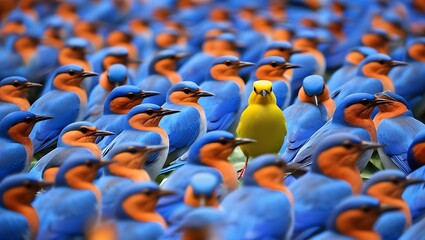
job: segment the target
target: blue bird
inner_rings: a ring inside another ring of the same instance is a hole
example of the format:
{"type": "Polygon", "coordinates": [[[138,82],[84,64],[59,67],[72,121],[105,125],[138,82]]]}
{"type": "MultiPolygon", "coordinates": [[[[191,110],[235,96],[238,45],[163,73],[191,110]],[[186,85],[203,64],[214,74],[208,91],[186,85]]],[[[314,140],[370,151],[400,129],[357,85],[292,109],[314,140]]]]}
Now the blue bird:
{"type": "Polygon", "coordinates": [[[159,188],[157,184],[153,182],[145,182],[143,183],[133,183],[122,190],[117,199],[115,206],[115,214],[114,221],[116,225],[118,239],[146,239],[159,240],[165,232],[167,228],[167,225],[165,221],[155,210],[155,206],[159,198],[170,195],[174,192],[165,190],[159,188]]]}
{"type": "Polygon", "coordinates": [[[368,47],[362,46],[354,48],[345,56],[344,65],[334,72],[326,83],[331,92],[333,92],[341,86],[352,79],[356,76],[357,68],[361,61],[370,55],[378,53],[375,49],[368,47]]]}
{"type": "Polygon", "coordinates": [[[126,187],[128,185],[134,182],[141,182],[150,181],[150,178],[148,174],[143,168],[145,162],[151,154],[163,150],[167,146],[151,146],[142,144],[135,142],[125,143],[118,146],[112,151],[107,160],[113,163],[104,168],[103,174],[96,183],[96,185],[99,189],[102,196],[102,217],[109,218],[113,216],[114,206],[118,196],[126,187]]]}
{"type": "Polygon", "coordinates": [[[89,96],[87,105],[83,118],[86,121],[94,122],[102,116],[103,112],[103,107],[107,98],[112,90],[118,86],[125,85],[127,82],[127,67],[121,64],[112,64],[105,72],[100,75],[99,79],[99,83],[91,92],[89,96]]]}
{"type": "Polygon", "coordinates": [[[323,79],[320,75],[312,75],[303,79],[303,85],[298,94],[298,100],[293,104],[284,110],[284,114],[287,127],[287,135],[280,152],[284,151],[283,158],[287,161],[293,159],[302,145],[304,145],[307,140],[332,117],[335,109],[335,105],[333,101],[330,97],[329,89],[327,87],[323,79]]]}
{"type": "Polygon", "coordinates": [[[275,56],[263,58],[257,63],[255,73],[255,77],[250,79],[246,84],[245,89],[244,98],[241,109],[245,109],[248,103],[249,96],[252,91],[253,87],[253,83],[258,80],[268,80],[272,82],[273,86],[273,92],[275,93],[276,101],[277,106],[283,110],[290,105],[291,97],[291,87],[289,81],[285,76],[286,70],[290,69],[299,68],[300,66],[291,64],[286,62],[284,58],[275,56]]]}
{"type": "Polygon", "coordinates": [[[201,90],[197,84],[187,81],[184,82],[178,83],[170,88],[167,94],[167,98],[166,103],[161,107],[168,109],[175,109],[180,111],[180,113],[174,116],[165,119],[160,122],[159,126],[164,129],[168,136],[169,140],[168,162],[172,161],[186,153],[188,149],[196,140],[205,135],[207,128],[205,113],[202,107],[198,103],[199,98],[215,96],[214,94],[201,90]]]}
{"type": "Polygon", "coordinates": [[[393,79],[395,87],[395,92],[403,97],[408,101],[411,108],[421,106],[424,100],[423,94],[425,90],[425,86],[421,81],[425,76],[425,70],[423,67],[425,60],[420,52],[423,52],[425,48],[425,38],[416,38],[409,43],[406,47],[405,60],[408,64],[405,68],[397,68],[393,69],[390,73],[390,77],[393,79]]]}
{"type": "Polygon", "coordinates": [[[413,225],[402,234],[399,239],[402,240],[420,239],[423,240],[420,237],[424,236],[425,224],[425,218],[422,219],[413,225]]]}
{"type": "Polygon", "coordinates": [[[190,176],[202,171],[211,171],[211,169],[217,170],[222,176],[225,192],[232,191],[237,188],[237,176],[236,171],[228,159],[230,155],[237,146],[254,142],[254,140],[245,138],[235,138],[233,134],[223,131],[213,131],[208,133],[192,144],[188,152],[187,163],[178,166],[171,165],[170,167],[178,168],[161,184],[166,189],[172,190],[177,192],[177,194],[170,198],[165,198],[158,203],[158,209],[162,216],[167,219],[173,214],[176,209],[175,205],[180,205],[184,196],[185,191],[190,182],[190,176]]]}
{"type": "Polygon", "coordinates": [[[226,224],[226,213],[217,209],[208,207],[202,207],[194,210],[186,215],[183,220],[179,227],[180,232],[182,232],[182,239],[223,239],[222,229],[226,224]]]}
{"type": "Polygon", "coordinates": [[[30,107],[30,103],[26,97],[26,93],[32,88],[42,87],[42,84],[29,82],[26,78],[17,76],[12,76],[0,80],[0,120],[4,118],[7,115],[12,112],[19,111],[28,111],[29,107],[30,107]]]}
{"type": "Polygon", "coordinates": [[[363,182],[358,168],[356,165],[363,153],[371,149],[375,149],[381,145],[364,141],[360,138],[354,135],[345,133],[340,133],[324,137],[316,145],[313,154],[312,165],[310,171],[291,184],[289,188],[293,195],[295,206],[295,222],[294,237],[325,226],[325,221],[329,217],[334,206],[344,199],[354,194],[360,194],[363,182]]]}
{"type": "Polygon", "coordinates": [[[69,149],[73,149],[75,150],[66,151],[70,154],[75,151],[76,152],[80,152],[82,148],[87,149],[92,155],[97,157],[101,157],[101,150],[95,142],[96,138],[100,136],[106,136],[110,135],[114,133],[97,129],[93,123],[87,122],[76,122],[70,124],[63,129],[59,135],[58,140],[57,147],[50,152],[45,155],[40,159],[38,161],[31,170],[29,174],[36,177],[40,179],[45,177],[43,175],[48,169],[48,167],[57,169],[59,167],[51,164],[54,159],[60,158],[59,156],[64,154],[64,150],[69,149]]]}
{"type": "Polygon", "coordinates": [[[168,219],[164,219],[168,222],[169,226],[164,238],[169,240],[174,239],[181,239],[181,233],[179,232],[179,228],[184,218],[193,211],[198,208],[209,207],[218,209],[220,204],[218,198],[219,192],[219,188],[222,183],[222,180],[220,174],[214,170],[213,172],[209,171],[200,172],[195,174],[190,178],[190,182],[186,189],[183,201],[180,206],[176,206],[176,212],[168,219]]]}
{"type": "Polygon", "coordinates": [[[327,225],[327,230],[320,234],[310,239],[315,240],[322,240],[333,239],[338,240],[361,239],[381,239],[379,233],[374,230],[373,226],[377,219],[383,214],[399,210],[399,208],[382,204],[377,199],[366,196],[353,196],[346,199],[336,206],[328,220],[327,225]]]}
{"type": "Polygon", "coordinates": [[[289,239],[292,234],[294,223],[293,200],[291,192],[285,186],[281,181],[285,176],[286,163],[277,155],[267,154],[254,158],[248,166],[243,179],[243,186],[225,197],[221,204],[224,211],[228,217],[227,220],[228,224],[225,229],[226,235],[226,239],[289,239]],[[250,207],[255,205],[255,208],[250,207]]]}
{"type": "Polygon", "coordinates": [[[408,204],[402,199],[402,196],[404,189],[410,185],[425,183],[423,180],[413,179],[407,179],[405,174],[403,172],[396,170],[383,170],[372,175],[370,179],[366,182],[362,191],[363,194],[368,195],[377,199],[383,204],[391,205],[399,208],[399,211],[390,212],[383,215],[378,219],[374,226],[374,228],[381,236],[383,240],[397,239],[401,236],[403,232],[411,226],[412,222],[411,216],[408,204]]]}
{"type": "Polygon", "coordinates": [[[99,191],[93,182],[100,168],[112,162],[102,162],[99,158],[95,157],[91,154],[81,154],[68,159],[61,165],[57,173],[54,187],[48,191],[43,193],[34,201],[33,205],[42,220],[40,226],[37,239],[82,238],[88,228],[96,222],[99,217],[99,209],[101,201],[101,196],[99,191]]]}
{"type": "Polygon", "coordinates": [[[34,145],[34,153],[37,153],[50,145],[57,139],[60,132],[69,124],[81,119],[87,102],[87,96],[84,90],[81,86],[81,83],[84,78],[97,75],[97,73],[84,71],[79,65],[64,65],[56,70],[53,82],[54,90],[52,90],[35,101],[28,110],[35,114],[40,114],[54,117],[51,121],[40,124],[36,126],[30,135],[34,145]]]}
{"type": "Polygon", "coordinates": [[[338,88],[332,93],[334,101],[337,105],[341,103],[348,95],[355,93],[366,93],[373,94],[384,91],[389,91],[394,92],[395,88],[392,79],[388,75],[389,71],[393,68],[397,66],[403,66],[407,63],[393,60],[388,56],[384,54],[372,54],[360,62],[357,69],[356,77],[350,80],[338,88]]]}
{"type": "Polygon", "coordinates": [[[51,119],[51,117],[34,115],[33,113],[21,111],[16,111],[8,115],[0,121],[0,143],[2,147],[2,153],[0,157],[0,180],[11,174],[22,172],[27,172],[33,157],[33,145],[29,135],[36,123],[45,120],[51,119]]]}
{"type": "Polygon", "coordinates": [[[124,126],[124,130],[117,136],[111,142],[106,148],[104,148],[102,153],[104,156],[108,156],[109,152],[120,144],[128,142],[136,142],[151,145],[163,145],[167,147],[148,159],[145,163],[144,167],[149,174],[151,179],[155,179],[162,168],[166,160],[168,154],[169,140],[167,133],[158,125],[164,116],[174,114],[180,112],[177,110],[173,110],[162,108],[157,105],[146,103],[147,104],[142,104],[131,109],[127,116],[126,122],[123,122],[124,126]]]}
{"type": "MultiPolygon", "coordinates": [[[[123,85],[125,86],[120,86],[113,89],[106,99],[103,108],[103,112],[99,119],[94,122],[94,123],[98,129],[102,129],[114,132],[116,136],[123,131],[124,127],[123,121],[126,121],[126,114],[134,107],[142,103],[143,99],[152,96],[159,94],[158,92],[148,91],[144,91],[139,88],[135,86],[129,85],[123,85]]],[[[106,137],[108,138],[99,137],[96,141],[99,145],[102,150],[115,138],[113,137],[106,137]]]]}
{"type": "MultiPolygon", "coordinates": [[[[358,94],[353,94],[345,98],[336,108],[332,119],[329,120],[325,125],[320,128],[307,140],[305,144],[301,146],[296,156],[292,159],[285,159],[288,161],[305,165],[311,165],[311,159],[314,148],[324,137],[332,135],[336,133],[348,133],[353,134],[365,141],[376,141],[376,130],[373,122],[370,116],[375,107],[380,104],[387,103],[389,100],[381,99],[377,99],[372,95],[364,93],[356,93],[358,94]]],[[[373,152],[372,150],[364,152],[357,164],[357,165],[361,170],[365,168],[373,152]]]]}
{"type": "Polygon", "coordinates": [[[361,41],[362,45],[376,49],[379,53],[383,54],[390,55],[390,47],[391,39],[388,33],[385,29],[381,28],[371,28],[365,32],[361,37],[361,41]]]}
{"type": "Polygon", "coordinates": [[[232,124],[235,119],[240,107],[244,91],[245,85],[243,80],[238,74],[240,70],[244,67],[252,66],[254,64],[241,61],[236,57],[230,56],[216,57],[210,66],[209,75],[205,81],[199,86],[203,90],[213,93],[215,96],[198,100],[205,112],[207,121],[207,131],[222,130],[226,130],[232,124]]]}
{"type": "Polygon", "coordinates": [[[408,149],[417,133],[425,129],[425,124],[414,118],[405,99],[394,93],[386,91],[375,95],[379,98],[388,100],[388,103],[378,105],[379,111],[373,120],[377,130],[377,138],[378,142],[384,145],[382,149],[378,149],[379,156],[383,165],[386,168],[399,169],[407,174],[411,172],[407,162],[407,155],[408,149]]]}
{"type": "MultiPolygon", "coordinates": [[[[425,155],[425,131],[421,131],[421,132],[417,134],[409,148],[408,151],[407,159],[411,172],[408,176],[409,179],[425,179],[425,165],[423,160],[425,155]]],[[[425,193],[424,188],[425,184],[420,184],[409,186],[403,193],[403,198],[407,203],[411,212],[413,222],[417,222],[424,218],[425,214],[425,203],[424,205],[425,193]]]]}
{"type": "Polygon", "coordinates": [[[49,183],[39,181],[36,179],[25,174],[16,174],[8,177],[0,182],[0,212],[1,216],[0,221],[1,226],[0,231],[2,238],[11,240],[30,239],[35,239],[39,228],[40,219],[37,213],[31,204],[39,190],[50,185],[49,183]]]}
{"type": "Polygon", "coordinates": [[[170,49],[161,51],[153,58],[149,64],[149,70],[148,72],[149,76],[140,80],[137,85],[143,90],[156,91],[160,93],[159,95],[150,98],[146,100],[146,103],[151,103],[161,105],[165,103],[167,91],[174,85],[182,80],[176,69],[177,64],[180,59],[186,56],[186,54],[180,53],[177,51],[170,49]]]}

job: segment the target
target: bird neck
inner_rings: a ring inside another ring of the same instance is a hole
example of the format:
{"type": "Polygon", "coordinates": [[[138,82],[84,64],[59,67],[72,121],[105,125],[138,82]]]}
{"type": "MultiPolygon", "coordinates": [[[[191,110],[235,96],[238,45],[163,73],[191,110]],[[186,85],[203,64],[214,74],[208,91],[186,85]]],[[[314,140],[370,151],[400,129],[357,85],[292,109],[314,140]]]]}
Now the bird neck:
{"type": "Polygon", "coordinates": [[[92,142],[77,142],[70,144],[64,143],[67,145],[71,147],[81,147],[89,150],[94,156],[98,157],[102,157],[101,149],[100,148],[96,143],[92,142]]]}
{"type": "Polygon", "coordinates": [[[63,90],[61,91],[74,92],[79,97],[80,103],[81,104],[85,105],[87,102],[87,94],[85,90],[80,86],[72,85],[59,84],[55,84],[55,82],[53,82],[54,86],[58,89],[63,90]]]}
{"type": "Polygon", "coordinates": [[[280,71],[275,71],[271,73],[266,73],[262,71],[257,71],[256,74],[257,79],[273,81],[278,81],[289,82],[287,78],[286,78],[284,74],[286,72],[283,70],[278,70],[280,71]]]}
{"type": "Polygon", "coordinates": [[[406,220],[406,227],[410,227],[412,223],[411,215],[409,207],[407,203],[402,199],[401,194],[399,195],[401,196],[390,196],[383,194],[378,194],[374,195],[371,195],[380,201],[382,203],[397,207],[402,211],[405,216],[406,220]]]}
{"type": "Polygon", "coordinates": [[[209,207],[218,208],[219,206],[219,200],[218,202],[216,191],[215,191],[208,197],[204,197],[203,200],[205,201],[201,201],[202,199],[194,194],[193,188],[190,185],[186,190],[184,197],[184,203],[187,205],[195,208],[200,207],[209,207]]]}
{"type": "Polygon", "coordinates": [[[27,111],[29,109],[30,105],[29,101],[25,98],[25,93],[26,91],[22,93],[22,96],[20,93],[20,96],[15,95],[15,96],[8,94],[3,93],[0,87],[0,100],[6,102],[12,103],[18,106],[19,109],[23,111],[27,111]]]}
{"type": "MultiPolygon", "coordinates": [[[[351,186],[353,194],[358,194],[362,191],[363,182],[361,177],[360,172],[356,166],[344,166],[332,164],[334,165],[325,167],[321,166],[321,170],[323,174],[329,177],[338,179],[342,180],[346,182],[351,186]]],[[[333,163],[328,163],[331,164],[333,163]]]]}
{"type": "Polygon", "coordinates": [[[214,168],[218,170],[221,174],[223,178],[223,181],[228,189],[232,191],[233,190],[234,190],[238,187],[237,178],[237,174],[232,164],[226,159],[225,160],[221,159],[203,159],[202,162],[206,165],[214,168]]]}
{"type": "Polygon", "coordinates": [[[375,73],[369,73],[367,77],[375,78],[376,79],[380,81],[383,87],[383,91],[389,91],[394,92],[395,90],[394,84],[392,80],[387,74],[383,74],[377,73],[373,72],[375,73]]]}
{"type": "Polygon", "coordinates": [[[33,237],[36,237],[39,227],[39,217],[36,210],[30,205],[15,203],[17,204],[8,207],[11,211],[17,212],[23,215],[26,219],[29,225],[30,230],[33,237]]]}
{"type": "Polygon", "coordinates": [[[406,112],[410,112],[405,105],[400,105],[396,108],[390,109],[386,109],[385,105],[381,105],[383,106],[378,106],[379,110],[378,114],[374,117],[373,121],[375,125],[376,130],[377,129],[381,121],[388,118],[392,118],[400,116],[406,113],[406,112]]]}
{"type": "Polygon", "coordinates": [[[211,74],[211,78],[218,81],[231,81],[235,82],[238,86],[241,92],[243,92],[245,88],[245,84],[243,80],[240,76],[236,75],[228,76],[230,75],[226,75],[220,74],[222,75],[215,74],[211,74]]]}
{"type": "Polygon", "coordinates": [[[363,118],[359,117],[357,118],[344,118],[345,122],[354,126],[361,127],[359,128],[364,128],[369,134],[371,138],[371,140],[376,142],[377,141],[377,137],[375,125],[372,119],[368,118],[363,118]]]}
{"type": "Polygon", "coordinates": [[[376,232],[373,229],[367,230],[352,229],[354,230],[352,231],[344,234],[359,240],[381,240],[381,236],[376,232]]]}
{"type": "Polygon", "coordinates": [[[160,135],[163,142],[163,144],[167,144],[168,146],[168,136],[164,129],[158,126],[159,122],[159,120],[157,124],[152,124],[148,126],[144,125],[144,123],[141,123],[136,121],[132,121],[129,123],[132,128],[143,131],[149,131],[158,133],[160,135]]]}
{"type": "Polygon", "coordinates": [[[34,55],[37,49],[35,48],[24,48],[26,49],[18,50],[17,50],[19,54],[22,58],[25,64],[25,65],[29,64],[30,61],[32,56],[34,55]]]}
{"type": "Polygon", "coordinates": [[[178,83],[182,81],[180,74],[174,69],[171,69],[163,68],[161,69],[156,69],[156,72],[159,74],[164,76],[169,79],[172,84],[173,85],[178,83]]]}
{"type": "Polygon", "coordinates": [[[139,168],[132,168],[124,166],[117,165],[115,164],[111,164],[108,168],[110,174],[116,176],[127,178],[132,180],[136,182],[147,181],[151,180],[147,172],[143,169],[142,170],[143,163],[142,161],[139,168]],[[112,166],[115,165],[117,166],[112,166]]]}
{"type": "Polygon", "coordinates": [[[205,113],[201,105],[197,102],[180,102],[179,104],[193,107],[197,109],[202,119],[202,117],[203,115],[205,119],[205,113]]]}
{"type": "Polygon", "coordinates": [[[137,211],[133,211],[130,216],[133,219],[140,222],[154,222],[160,224],[165,230],[168,226],[167,224],[163,217],[154,210],[150,210],[144,209],[140,207],[137,211]]]}
{"type": "Polygon", "coordinates": [[[183,234],[181,240],[203,240],[208,239],[207,234],[207,230],[201,229],[185,229],[183,232],[183,234]]]}
{"type": "Polygon", "coordinates": [[[102,201],[101,194],[98,188],[93,183],[93,182],[82,180],[84,179],[74,179],[67,185],[72,188],[74,189],[85,190],[91,191],[95,196],[97,200],[97,203],[101,203],[102,201]]]}

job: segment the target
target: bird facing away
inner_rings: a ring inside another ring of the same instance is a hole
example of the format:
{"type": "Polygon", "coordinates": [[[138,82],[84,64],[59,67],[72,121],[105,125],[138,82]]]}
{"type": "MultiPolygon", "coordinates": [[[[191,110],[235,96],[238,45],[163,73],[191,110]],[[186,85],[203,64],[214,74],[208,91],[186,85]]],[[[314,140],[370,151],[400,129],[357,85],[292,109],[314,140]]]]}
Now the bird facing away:
{"type": "Polygon", "coordinates": [[[50,185],[50,183],[38,181],[38,180],[25,174],[15,174],[4,179],[0,184],[0,212],[1,216],[0,221],[1,225],[0,232],[2,238],[9,239],[35,239],[37,235],[40,223],[40,219],[35,209],[31,205],[37,193],[44,187],[50,185]]]}
{"type": "Polygon", "coordinates": [[[186,215],[183,220],[178,229],[182,232],[181,240],[208,239],[223,239],[222,229],[226,224],[226,214],[222,211],[209,207],[201,207],[203,208],[198,208],[191,212],[186,215]]]}
{"type": "Polygon", "coordinates": [[[56,176],[54,187],[48,191],[40,195],[35,201],[33,205],[42,220],[38,234],[38,239],[56,239],[60,237],[70,238],[75,237],[83,237],[87,229],[96,222],[99,216],[99,205],[101,202],[101,196],[99,190],[93,183],[100,168],[111,163],[109,162],[102,162],[99,158],[95,157],[91,154],[79,154],[70,158],[60,166],[59,170],[56,176]]]}
{"type": "Polygon", "coordinates": [[[60,67],[56,70],[53,82],[54,90],[52,90],[38,99],[31,106],[29,111],[35,114],[41,114],[54,117],[51,121],[40,124],[36,126],[30,136],[34,144],[34,152],[36,153],[47,147],[57,139],[60,132],[69,124],[81,119],[85,107],[87,103],[87,96],[84,90],[81,86],[81,83],[84,78],[97,75],[97,73],[84,71],[84,69],[77,65],[65,65],[60,67]]]}
{"type": "Polygon", "coordinates": [[[228,218],[228,224],[226,227],[226,239],[289,239],[292,234],[294,221],[293,200],[291,192],[284,186],[283,181],[285,175],[286,163],[279,156],[271,154],[265,154],[253,159],[249,165],[243,178],[243,185],[242,187],[226,196],[221,205],[228,218]],[[255,204],[256,208],[251,208],[252,204],[255,204]]]}
{"type": "Polygon", "coordinates": [[[0,180],[9,175],[22,172],[27,172],[33,157],[33,145],[29,135],[36,123],[45,120],[51,119],[51,117],[35,115],[29,112],[21,111],[17,111],[9,114],[0,121],[0,143],[4,152],[0,157],[0,180]]]}
{"type": "Polygon", "coordinates": [[[366,196],[353,196],[346,199],[336,206],[328,220],[327,227],[327,231],[312,238],[312,240],[339,239],[365,239],[376,240],[381,239],[380,235],[373,228],[375,222],[381,215],[389,212],[399,210],[399,208],[382,204],[377,199],[366,196]]]}
{"type": "Polygon", "coordinates": [[[27,111],[30,106],[29,100],[25,96],[29,89],[34,88],[41,87],[42,85],[38,83],[34,83],[30,82],[25,78],[17,76],[13,76],[2,79],[0,82],[0,120],[4,118],[8,114],[12,112],[21,110],[22,111],[27,111]]]}
{"type": "Polygon", "coordinates": [[[245,166],[239,176],[242,176],[250,157],[254,157],[268,153],[278,153],[283,143],[286,133],[286,122],[282,111],[276,104],[276,99],[274,93],[273,94],[272,82],[265,80],[261,80],[254,82],[252,91],[249,98],[248,106],[242,113],[236,132],[238,137],[254,139],[257,143],[241,146],[242,151],[246,157],[245,166]]]}
{"type": "Polygon", "coordinates": [[[115,205],[115,215],[114,219],[116,224],[118,239],[150,239],[155,240],[161,238],[167,228],[167,224],[163,218],[155,210],[155,206],[160,197],[174,194],[172,193],[174,192],[165,190],[159,188],[157,184],[153,182],[146,182],[142,183],[134,183],[125,187],[119,195],[115,205]]]}
{"type": "Polygon", "coordinates": [[[368,150],[379,148],[379,144],[364,141],[360,138],[352,134],[342,133],[337,134],[333,134],[323,138],[315,147],[313,154],[313,161],[310,171],[291,184],[289,188],[293,195],[295,206],[295,236],[296,236],[310,229],[325,226],[325,222],[335,205],[347,197],[361,192],[363,182],[360,173],[359,169],[356,165],[363,153],[368,150]]]}

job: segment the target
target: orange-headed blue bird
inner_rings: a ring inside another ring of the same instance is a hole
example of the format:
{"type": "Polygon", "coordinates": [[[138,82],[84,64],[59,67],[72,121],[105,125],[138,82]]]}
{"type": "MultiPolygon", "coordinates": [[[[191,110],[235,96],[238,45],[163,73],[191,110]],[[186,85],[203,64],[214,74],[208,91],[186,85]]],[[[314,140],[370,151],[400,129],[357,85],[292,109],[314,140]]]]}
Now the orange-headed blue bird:
{"type": "Polygon", "coordinates": [[[33,157],[33,145],[29,135],[36,123],[45,120],[51,119],[51,117],[35,115],[29,112],[19,111],[11,113],[0,121],[0,143],[4,152],[0,157],[0,180],[9,175],[16,173],[29,171],[28,170],[33,157]]]}
{"type": "Polygon", "coordinates": [[[143,182],[150,181],[150,178],[147,172],[143,169],[143,165],[150,155],[167,147],[165,146],[151,146],[142,144],[135,142],[131,142],[129,143],[125,143],[118,146],[110,153],[108,161],[112,161],[111,164],[104,168],[103,175],[97,180],[96,185],[100,190],[102,197],[102,216],[105,218],[109,218],[113,216],[114,209],[114,205],[120,192],[125,189],[126,186],[134,182],[143,182]]]}
{"type": "Polygon", "coordinates": [[[391,40],[389,35],[388,35],[387,31],[381,28],[372,28],[367,31],[361,36],[361,43],[365,46],[370,47],[376,49],[379,53],[383,54],[390,55],[390,44],[391,40]]]}
{"type": "Polygon", "coordinates": [[[374,224],[381,215],[390,212],[400,210],[397,207],[380,203],[377,199],[366,196],[354,196],[346,199],[335,207],[327,222],[327,230],[320,234],[311,238],[313,240],[342,239],[381,239],[379,233],[374,230],[374,224]]]}
{"type": "Polygon", "coordinates": [[[99,209],[101,202],[101,196],[98,188],[92,183],[100,168],[112,162],[103,162],[98,158],[90,154],[80,154],[70,158],[60,166],[59,170],[55,178],[55,184],[53,188],[39,196],[35,201],[33,205],[42,220],[40,226],[37,239],[53,239],[62,238],[83,237],[88,228],[92,225],[95,224],[99,217],[99,209]]]}
{"type": "Polygon", "coordinates": [[[41,114],[54,117],[47,125],[45,122],[36,126],[30,136],[34,144],[34,152],[36,153],[47,147],[57,139],[60,132],[69,124],[81,119],[87,102],[87,95],[84,89],[82,88],[81,83],[84,78],[97,75],[97,73],[85,71],[83,68],[77,65],[64,65],[56,70],[53,82],[54,90],[52,90],[38,99],[33,103],[29,109],[29,111],[35,114],[41,114]]]}
{"type": "Polygon", "coordinates": [[[26,111],[30,108],[30,103],[26,97],[26,93],[32,88],[42,87],[42,85],[38,83],[34,83],[30,82],[25,78],[17,76],[12,76],[2,79],[0,82],[0,120],[4,118],[8,114],[12,112],[21,110],[22,111],[26,111]]]}
{"type": "Polygon", "coordinates": [[[374,229],[381,235],[382,239],[398,239],[406,229],[410,227],[412,223],[411,215],[408,204],[402,199],[403,192],[409,185],[420,184],[425,182],[424,180],[414,179],[407,179],[405,174],[403,172],[396,170],[382,170],[372,175],[370,179],[366,181],[362,193],[373,197],[379,200],[383,204],[391,205],[399,208],[399,211],[390,212],[383,215],[376,221],[374,229]]]}
{"type": "Polygon", "coordinates": [[[308,232],[319,227],[324,227],[329,216],[334,206],[344,199],[354,194],[360,194],[363,183],[357,163],[366,151],[380,147],[378,143],[367,142],[354,135],[345,133],[334,134],[324,137],[316,144],[314,149],[311,170],[289,186],[294,198],[295,208],[295,228],[294,232],[295,236],[308,232]]]}
{"type": "Polygon", "coordinates": [[[16,174],[8,177],[0,182],[0,212],[1,216],[0,221],[1,225],[0,232],[2,238],[9,239],[35,239],[39,230],[40,220],[38,213],[31,205],[37,193],[44,187],[51,185],[49,182],[42,182],[25,174],[16,174]]]}
{"type": "Polygon", "coordinates": [[[292,234],[294,223],[293,198],[291,193],[283,183],[283,180],[285,176],[286,164],[278,155],[266,154],[255,158],[248,166],[243,179],[243,186],[225,197],[221,204],[224,211],[228,217],[228,226],[225,226],[226,239],[289,239],[292,234]],[[252,204],[256,207],[251,208],[252,204]]]}
{"type": "Polygon", "coordinates": [[[373,120],[377,130],[377,138],[378,142],[384,145],[382,149],[378,149],[379,156],[384,167],[386,168],[399,169],[406,173],[411,172],[407,162],[407,155],[408,149],[417,133],[425,129],[425,125],[421,122],[413,117],[407,102],[400,96],[391,92],[386,91],[384,92],[375,94],[377,97],[388,100],[388,103],[378,105],[379,111],[373,120]]]}
{"type": "Polygon", "coordinates": [[[199,87],[205,91],[212,92],[215,96],[198,100],[205,112],[207,121],[207,131],[220,130],[226,130],[232,124],[235,119],[241,104],[242,98],[244,92],[245,84],[241,77],[238,74],[240,70],[244,67],[252,66],[254,64],[251,63],[240,61],[237,57],[231,56],[216,57],[210,66],[209,75],[206,79],[199,87]]]}

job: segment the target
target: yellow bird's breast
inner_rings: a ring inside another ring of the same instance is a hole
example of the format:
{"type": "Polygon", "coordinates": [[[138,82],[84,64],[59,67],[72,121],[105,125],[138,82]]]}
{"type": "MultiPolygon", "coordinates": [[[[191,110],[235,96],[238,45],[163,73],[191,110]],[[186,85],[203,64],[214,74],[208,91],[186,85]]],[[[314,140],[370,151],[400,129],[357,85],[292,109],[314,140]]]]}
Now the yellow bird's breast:
{"type": "Polygon", "coordinates": [[[257,142],[252,144],[242,145],[241,149],[246,156],[254,157],[266,153],[277,153],[280,149],[283,143],[286,132],[286,122],[283,113],[280,108],[275,105],[270,105],[250,104],[242,114],[240,120],[237,130],[236,130],[238,137],[251,138],[256,140],[257,142]]]}

